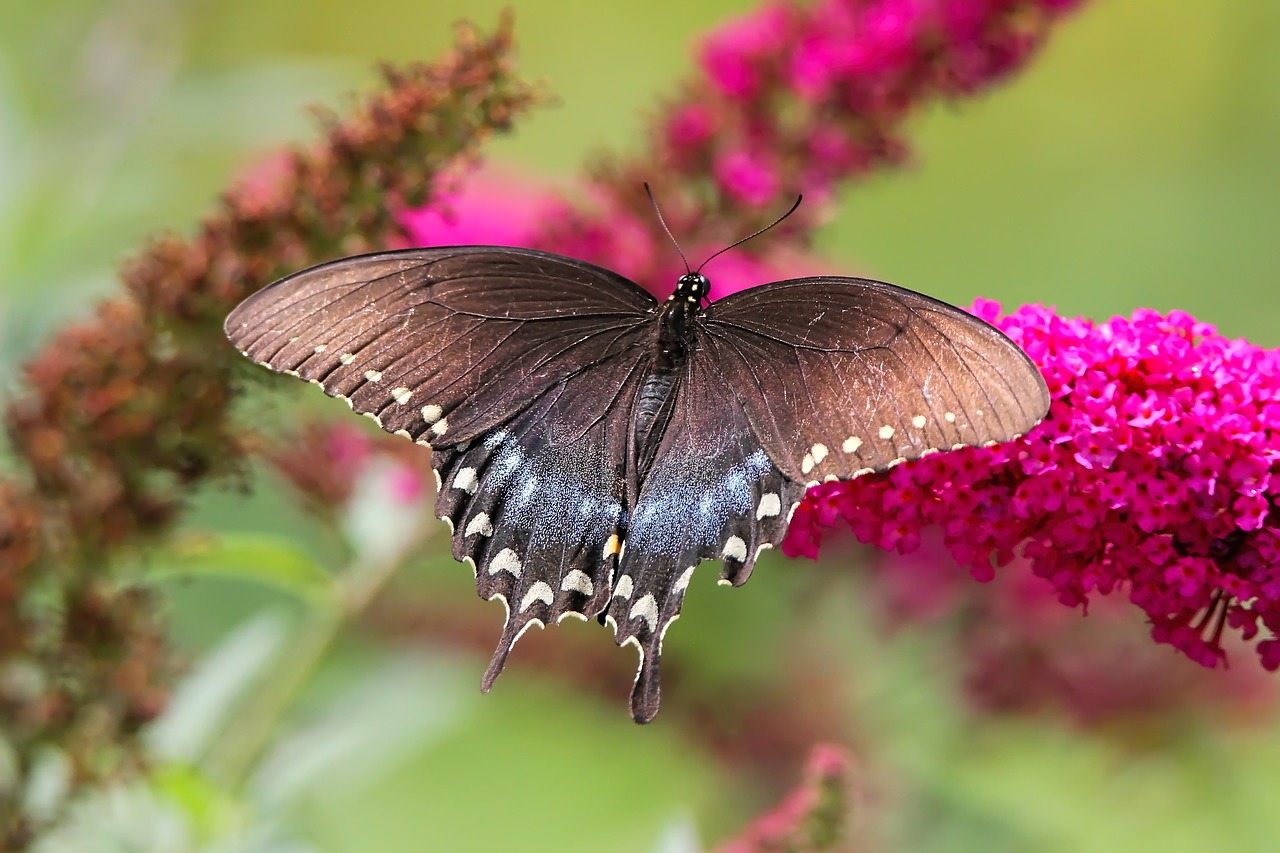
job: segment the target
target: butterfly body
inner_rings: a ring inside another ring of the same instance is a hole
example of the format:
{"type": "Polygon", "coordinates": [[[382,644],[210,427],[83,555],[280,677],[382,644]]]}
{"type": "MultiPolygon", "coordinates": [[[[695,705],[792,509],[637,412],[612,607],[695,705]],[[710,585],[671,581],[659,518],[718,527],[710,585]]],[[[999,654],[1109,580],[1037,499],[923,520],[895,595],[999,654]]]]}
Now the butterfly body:
{"type": "Polygon", "coordinates": [[[632,697],[632,715],[645,722],[657,712],[662,638],[677,617],[692,572],[704,558],[722,562],[721,581],[738,586],[749,577],[759,552],[782,541],[791,513],[810,484],[865,475],[932,452],[1014,438],[1042,418],[1049,404],[1044,381],[1022,352],[996,329],[951,306],[885,283],[838,277],[799,279],[747,290],[705,306],[707,279],[696,272],[682,277],[670,298],[661,303],[622,276],[581,261],[527,249],[474,246],[388,252],[335,261],[288,277],[244,301],[227,319],[226,334],[247,356],[273,369],[311,380],[392,432],[433,448],[432,463],[441,484],[435,512],[452,526],[454,556],[474,566],[479,595],[506,604],[504,631],[482,684],[488,690],[523,631],[570,617],[598,619],[613,628],[616,643],[634,645],[642,657],[632,697]]]}

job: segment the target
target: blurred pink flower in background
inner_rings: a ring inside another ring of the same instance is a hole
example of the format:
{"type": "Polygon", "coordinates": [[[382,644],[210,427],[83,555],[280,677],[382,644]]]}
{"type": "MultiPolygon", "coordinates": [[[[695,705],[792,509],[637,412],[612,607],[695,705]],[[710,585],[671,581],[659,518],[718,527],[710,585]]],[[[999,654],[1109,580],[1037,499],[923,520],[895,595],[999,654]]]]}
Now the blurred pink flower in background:
{"type": "Polygon", "coordinates": [[[439,194],[425,207],[408,209],[400,213],[400,223],[411,245],[426,246],[490,245],[527,246],[551,197],[548,185],[528,176],[497,168],[490,168],[466,175],[447,191],[439,194]]]}
{"type": "MultiPolygon", "coordinates": [[[[906,555],[884,554],[871,561],[867,587],[882,629],[890,633],[924,625],[944,632],[942,644],[958,673],[964,696],[974,709],[990,713],[1057,716],[1089,728],[1134,724],[1150,734],[1176,710],[1184,714],[1203,708],[1247,722],[1267,721],[1276,696],[1274,681],[1257,667],[1233,667],[1222,672],[1177,664],[1174,650],[1152,644],[1128,603],[1117,597],[1097,597],[1089,603],[1088,614],[1060,606],[1049,583],[1031,573],[1020,559],[986,584],[975,584],[956,566],[936,531],[926,535],[920,548],[906,555]]],[[[1237,638],[1226,638],[1235,651],[1246,645],[1237,638]]]]}
{"type": "MultiPolygon", "coordinates": [[[[537,247],[539,224],[562,213],[568,203],[537,181],[499,170],[481,170],[463,181],[446,199],[448,214],[440,214],[430,208],[406,210],[400,217],[411,245],[430,246],[483,244],[537,247]]],[[[710,298],[716,299],[742,289],[785,278],[831,273],[830,265],[810,256],[784,251],[763,257],[736,250],[718,256],[704,270],[711,282],[710,298]]],[[[656,265],[660,271],[639,283],[659,298],[673,291],[677,278],[685,272],[674,244],[651,246],[650,227],[635,221],[623,210],[616,215],[600,225],[599,239],[624,250],[610,268],[625,274],[627,269],[655,265],[651,252],[661,252],[664,260],[656,265]]],[[[555,250],[585,260],[596,254],[592,233],[585,233],[577,246],[558,246],[555,250]]],[[[682,247],[691,264],[698,264],[725,246],[695,245],[682,247]]],[[[650,211],[653,226],[658,218],[650,211]]]]}

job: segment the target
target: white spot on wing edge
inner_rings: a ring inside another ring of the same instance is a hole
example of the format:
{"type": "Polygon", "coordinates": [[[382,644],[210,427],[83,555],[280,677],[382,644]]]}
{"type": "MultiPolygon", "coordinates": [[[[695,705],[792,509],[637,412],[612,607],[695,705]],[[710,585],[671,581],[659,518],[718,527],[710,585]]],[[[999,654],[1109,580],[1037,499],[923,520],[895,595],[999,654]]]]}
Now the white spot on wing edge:
{"type": "Polygon", "coordinates": [[[443,414],[442,408],[437,405],[431,404],[423,407],[421,412],[425,422],[429,424],[433,424],[441,418],[443,414]]]}
{"type": "Polygon", "coordinates": [[[745,542],[741,537],[735,536],[730,536],[726,542],[721,555],[741,562],[745,562],[747,555],[747,547],[745,542]]]}
{"type": "Polygon", "coordinates": [[[886,424],[879,429],[879,437],[884,440],[891,440],[896,431],[893,426],[886,424]]]}
{"type": "Polygon", "coordinates": [[[339,355],[339,360],[342,365],[349,365],[355,361],[356,356],[348,351],[339,355]]]}
{"type": "Polygon", "coordinates": [[[522,599],[520,606],[521,613],[526,610],[536,602],[540,601],[548,605],[552,604],[554,600],[554,594],[550,586],[546,583],[542,581],[537,581],[531,586],[522,599]]]}
{"type": "Polygon", "coordinates": [[[633,593],[633,583],[632,578],[628,575],[623,575],[618,580],[612,597],[617,598],[629,599],[633,593]]]}
{"type": "Polygon", "coordinates": [[[380,371],[372,370],[368,370],[363,374],[368,381],[376,383],[381,381],[382,377],[382,373],[380,371]]]}
{"type": "Polygon", "coordinates": [[[828,455],[829,451],[826,445],[821,443],[816,443],[811,447],[810,452],[815,464],[821,464],[828,455]]]}
{"type": "Polygon", "coordinates": [[[568,572],[560,584],[560,590],[568,592],[577,592],[587,596],[593,595],[594,591],[594,586],[590,577],[585,572],[575,569],[568,572]]]}
{"type": "Polygon", "coordinates": [[[522,626],[512,639],[511,643],[508,647],[508,653],[512,650],[526,632],[531,628],[535,626],[541,628],[545,628],[545,623],[541,620],[536,618],[532,618],[522,626]]]}
{"type": "Polygon", "coordinates": [[[861,438],[857,436],[848,436],[842,444],[842,451],[847,454],[853,454],[861,447],[863,443],[861,438]]]}
{"type": "Polygon", "coordinates": [[[469,537],[477,534],[486,537],[491,536],[493,532],[493,526],[490,518],[488,514],[484,512],[480,512],[469,521],[464,532],[464,537],[469,537]]]}
{"type": "Polygon", "coordinates": [[[815,466],[815,461],[811,453],[806,453],[802,461],[802,473],[807,474],[811,472],[815,466]]]}
{"type": "Polygon", "coordinates": [[[403,405],[408,403],[412,397],[412,392],[407,388],[402,386],[392,389],[391,394],[397,403],[403,405]]]}
{"type": "Polygon", "coordinates": [[[477,470],[473,467],[467,467],[460,470],[453,479],[452,488],[462,490],[468,494],[474,495],[478,489],[479,485],[477,475],[477,470]]]}
{"type": "Polygon", "coordinates": [[[917,415],[912,418],[912,424],[915,429],[923,429],[928,421],[925,415],[917,415]]]}
{"type": "Polygon", "coordinates": [[[327,345],[322,344],[316,345],[313,349],[314,354],[320,354],[324,353],[327,349],[327,345]]]}
{"type": "Polygon", "coordinates": [[[396,436],[401,437],[412,440],[412,435],[407,430],[399,429],[392,433],[396,436]]]}
{"type": "Polygon", "coordinates": [[[497,599],[501,601],[504,607],[505,614],[504,619],[504,626],[509,621],[511,613],[509,603],[507,597],[502,593],[498,592],[490,596],[487,600],[492,600],[497,599]]]}
{"type": "Polygon", "coordinates": [[[448,431],[448,419],[442,418],[431,425],[431,431],[438,436],[442,436],[448,431]]]}
{"type": "Polygon", "coordinates": [[[672,588],[675,593],[682,593],[688,588],[695,570],[697,566],[689,566],[676,580],[672,588]]]}
{"type": "Polygon", "coordinates": [[[658,649],[660,654],[661,654],[666,633],[672,624],[680,618],[680,614],[673,614],[663,626],[659,634],[659,638],[658,649]]]}
{"type": "Polygon", "coordinates": [[[658,610],[655,598],[652,594],[648,593],[638,600],[632,607],[629,613],[629,618],[641,618],[648,624],[651,631],[656,630],[658,618],[658,610]]]}
{"type": "Polygon", "coordinates": [[[771,492],[762,495],[756,513],[756,519],[761,519],[779,515],[781,510],[781,505],[780,496],[776,493],[771,492]]]}
{"type": "Polygon", "coordinates": [[[516,553],[511,548],[504,548],[494,557],[489,566],[488,571],[491,576],[501,571],[505,571],[517,578],[521,577],[522,571],[522,562],[516,553]]]}
{"type": "Polygon", "coordinates": [[[360,413],[366,417],[372,420],[380,427],[382,426],[382,422],[379,416],[373,412],[368,411],[360,413]]]}

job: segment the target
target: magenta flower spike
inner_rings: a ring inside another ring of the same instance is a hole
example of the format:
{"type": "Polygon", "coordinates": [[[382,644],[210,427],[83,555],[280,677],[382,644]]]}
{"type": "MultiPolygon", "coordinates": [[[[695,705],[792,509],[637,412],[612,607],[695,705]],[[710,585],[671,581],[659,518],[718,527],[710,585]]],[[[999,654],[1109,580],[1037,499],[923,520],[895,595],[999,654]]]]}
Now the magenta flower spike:
{"type": "Polygon", "coordinates": [[[1030,305],[1004,316],[996,303],[979,301],[973,310],[1021,344],[1043,371],[1053,402],[1048,418],[1021,440],[992,448],[972,448],[904,464],[885,474],[813,488],[794,518],[784,552],[816,557],[825,529],[843,521],[862,541],[906,553],[917,548],[927,527],[941,529],[948,552],[982,581],[1020,553],[1067,606],[1086,606],[1091,595],[1123,592],[1150,617],[1153,637],[1210,668],[1224,660],[1222,637],[1228,628],[1251,640],[1266,631],[1256,648],[1266,669],[1280,668],[1280,643],[1269,637],[1280,628],[1280,516],[1274,510],[1280,483],[1280,352],[1229,339],[1184,313],[1142,310],[1101,323],[1058,317],[1051,309],[1030,305]]]}

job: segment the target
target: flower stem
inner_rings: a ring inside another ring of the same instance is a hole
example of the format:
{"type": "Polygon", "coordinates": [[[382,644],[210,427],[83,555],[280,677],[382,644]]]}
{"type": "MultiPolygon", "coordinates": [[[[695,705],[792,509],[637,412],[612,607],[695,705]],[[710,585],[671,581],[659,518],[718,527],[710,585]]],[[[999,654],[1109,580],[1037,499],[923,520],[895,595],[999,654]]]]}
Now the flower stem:
{"type": "Polygon", "coordinates": [[[356,560],[338,574],[335,585],[337,592],[335,604],[314,607],[307,612],[290,643],[257,691],[250,696],[238,714],[236,724],[228,731],[221,747],[208,758],[207,768],[211,775],[223,781],[234,791],[242,788],[269,744],[281,721],[320,665],[344,628],[362,614],[381,591],[431,535],[434,524],[419,524],[415,535],[407,537],[401,547],[379,560],[356,560]]]}

